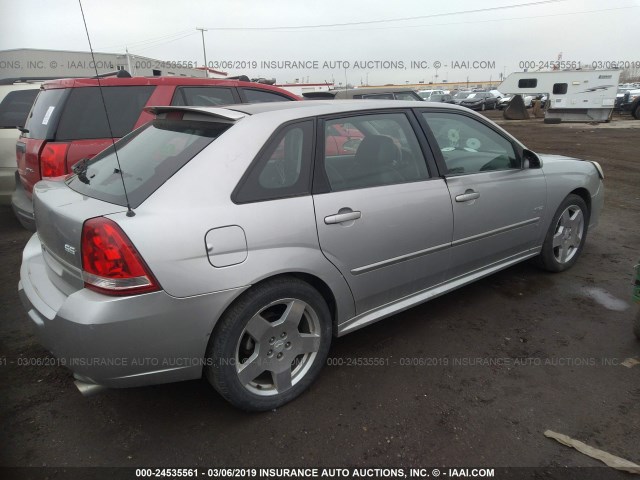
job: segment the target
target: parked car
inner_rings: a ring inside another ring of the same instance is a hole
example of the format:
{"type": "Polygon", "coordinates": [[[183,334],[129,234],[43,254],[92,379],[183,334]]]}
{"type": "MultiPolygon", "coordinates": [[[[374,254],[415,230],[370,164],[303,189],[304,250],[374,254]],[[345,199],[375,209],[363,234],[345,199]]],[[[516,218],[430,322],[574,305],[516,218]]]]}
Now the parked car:
{"type": "Polygon", "coordinates": [[[432,94],[427,101],[453,104],[455,103],[452,96],[448,94],[432,94]]]}
{"type": "Polygon", "coordinates": [[[589,229],[596,225],[603,205],[603,173],[598,163],[551,155],[536,154],[491,121],[467,109],[445,104],[377,101],[318,101],[231,106],[222,108],[168,106],[146,109],[158,117],[91,159],[78,164],[70,176],[37,182],[33,195],[38,231],[25,246],[18,290],[43,343],[74,372],[77,386],[85,393],[107,387],[129,387],[200,378],[203,374],[224,398],[244,410],[270,410],[298,397],[313,381],[326,361],[332,337],[346,334],[532,257],[544,268],[555,273],[572,267],[581,254],[589,229]],[[357,128],[363,137],[354,153],[335,155],[320,148],[336,128],[357,128]]]}
{"type": "Polygon", "coordinates": [[[458,105],[465,99],[474,92],[468,91],[459,91],[453,96],[454,104],[458,105]]]}
{"type": "Polygon", "coordinates": [[[30,109],[38,93],[41,82],[8,79],[0,82],[0,205],[10,205],[12,193],[15,187],[16,160],[15,147],[20,133],[17,127],[24,127],[30,109]]]}
{"type": "Polygon", "coordinates": [[[628,90],[624,92],[620,101],[619,106],[620,111],[624,112],[628,112],[636,119],[640,119],[640,89],[636,89],[634,90],[628,90]]]}
{"type": "Polygon", "coordinates": [[[42,178],[55,177],[68,174],[75,163],[85,158],[90,158],[111,144],[112,137],[119,138],[152,119],[152,115],[142,110],[147,105],[180,105],[217,106],[229,104],[300,100],[296,95],[279,88],[263,84],[243,81],[180,77],[131,77],[125,72],[122,77],[108,77],[100,80],[109,116],[107,120],[97,78],[53,80],[44,83],[29,115],[24,131],[13,148],[18,170],[15,176],[14,189],[11,201],[14,212],[23,226],[31,230],[35,229],[31,192],[34,184],[42,178]]]}
{"type": "Polygon", "coordinates": [[[434,101],[429,99],[433,95],[443,95],[445,94],[444,90],[438,89],[428,89],[426,90],[420,90],[416,93],[426,101],[434,101]]]}
{"type": "Polygon", "coordinates": [[[489,92],[473,92],[465,98],[460,101],[459,105],[469,108],[473,110],[479,110],[483,111],[487,109],[496,109],[499,99],[489,92]]]}
{"type": "Polygon", "coordinates": [[[390,86],[388,87],[364,88],[335,90],[334,99],[366,99],[389,100],[397,100],[424,101],[412,88],[390,86]]]}

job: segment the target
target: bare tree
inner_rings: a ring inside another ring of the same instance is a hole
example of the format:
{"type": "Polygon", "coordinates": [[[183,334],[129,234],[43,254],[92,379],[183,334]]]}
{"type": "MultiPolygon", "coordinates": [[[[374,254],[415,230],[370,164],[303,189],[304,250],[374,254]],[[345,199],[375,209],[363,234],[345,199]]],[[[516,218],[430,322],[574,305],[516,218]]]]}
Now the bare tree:
{"type": "Polygon", "coordinates": [[[625,69],[621,72],[620,79],[620,83],[625,83],[640,82],[640,67],[630,67],[625,69]]]}

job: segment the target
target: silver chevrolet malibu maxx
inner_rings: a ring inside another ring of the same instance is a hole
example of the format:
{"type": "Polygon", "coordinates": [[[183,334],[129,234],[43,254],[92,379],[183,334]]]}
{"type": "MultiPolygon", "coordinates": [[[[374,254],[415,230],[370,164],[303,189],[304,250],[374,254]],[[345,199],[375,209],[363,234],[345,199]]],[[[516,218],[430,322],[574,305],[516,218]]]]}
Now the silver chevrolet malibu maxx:
{"type": "Polygon", "coordinates": [[[86,393],[108,387],[130,387],[206,377],[224,398],[244,410],[268,410],[292,400],[310,385],[325,363],[331,340],[534,256],[541,267],[557,273],[574,265],[583,247],[588,229],[596,224],[603,204],[603,173],[598,163],[534,153],[488,119],[461,107],[372,100],[362,101],[294,102],[231,106],[227,108],[151,107],[156,118],[92,159],[77,163],[71,176],[37,183],[33,198],[38,231],[24,248],[19,293],[44,345],[74,372],[77,386],[86,393]]]}

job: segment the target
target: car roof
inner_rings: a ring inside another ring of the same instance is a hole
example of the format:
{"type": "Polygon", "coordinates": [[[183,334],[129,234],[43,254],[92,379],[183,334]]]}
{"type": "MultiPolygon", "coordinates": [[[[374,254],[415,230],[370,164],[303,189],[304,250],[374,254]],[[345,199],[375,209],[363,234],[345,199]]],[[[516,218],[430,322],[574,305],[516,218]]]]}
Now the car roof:
{"type": "Polygon", "coordinates": [[[437,103],[431,104],[425,102],[390,100],[337,100],[323,101],[319,100],[306,102],[270,102],[254,104],[237,104],[224,107],[184,107],[178,106],[164,107],[149,107],[148,111],[155,113],[166,113],[172,111],[183,111],[193,113],[200,113],[210,116],[232,118],[238,116],[231,113],[225,116],[224,111],[238,112],[252,116],[279,112],[279,117],[285,121],[306,118],[313,116],[336,114],[352,112],[361,112],[381,110],[416,108],[447,109],[468,112],[468,109],[453,105],[437,103]]]}
{"type": "Polygon", "coordinates": [[[416,92],[416,90],[412,88],[408,87],[394,86],[389,86],[387,87],[378,87],[372,88],[368,87],[364,88],[348,89],[340,89],[334,90],[336,93],[336,98],[351,98],[355,95],[362,95],[381,94],[385,93],[408,92],[416,92]]]}
{"type": "Polygon", "coordinates": [[[110,77],[106,77],[98,79],[94,78],[68,78],[45,81],[43,85],[43,89],[91,87],[100,86],[107,87],[116,86],[167,85],[172,86],[176,85],[183,86],[219,86],[253,88],[287,94],[290,98],[301,98],[296,95],[283,89],[262,83],[250,82],[232,79],[219,79],[192,77],[170,76],[163,76],[161,77],[130,77],[126,78],[110,77]]]}

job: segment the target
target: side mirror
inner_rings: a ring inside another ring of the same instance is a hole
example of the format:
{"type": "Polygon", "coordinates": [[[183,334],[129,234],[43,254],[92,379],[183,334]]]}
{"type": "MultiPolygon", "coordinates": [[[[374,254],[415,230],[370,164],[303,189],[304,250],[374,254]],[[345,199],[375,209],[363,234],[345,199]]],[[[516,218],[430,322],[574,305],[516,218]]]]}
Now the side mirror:
{"type": "Polygon", "coordinates": [[[532,150],[525,149],[523,152],[523,169],[535,169],[542,168],[542,161],[532,150]]]}

